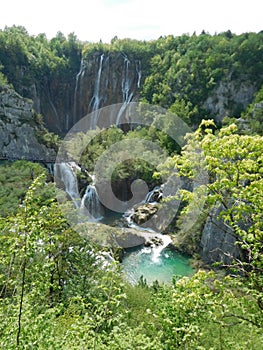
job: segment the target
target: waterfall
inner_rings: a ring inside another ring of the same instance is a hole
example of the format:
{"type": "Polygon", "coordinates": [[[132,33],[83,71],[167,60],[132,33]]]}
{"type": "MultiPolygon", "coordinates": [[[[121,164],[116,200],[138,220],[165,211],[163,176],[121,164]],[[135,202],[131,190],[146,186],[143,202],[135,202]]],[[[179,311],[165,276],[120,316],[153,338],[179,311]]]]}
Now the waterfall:
{"type": "Polygon", "coordinates": [[[167,235],[157,234],[156,233],[156,237],[157,237],[164,243],[162,244],[152,248],[152,260],[154,263],[158,263],[160,259],[161,252],[171,243],[172,243],[171,237],[167,235]]]}
{"type": "Polygon", "coordinates": [[[121,83],[122,89],[122,105],[117,116],[116,123],[117,127],[120,123],[120,121],[123,114],[127,106],[131,101],[133,97],[134,93],[131,89],[132,87],[132,80],[129,76],[129,70],[130,62],[127,56],[125,54],[124,59],[124,67],[122,81],[122,85],[121,83]]]}
{"type": "MultiPolygon", "coordinates": [[[[103,53],[100,57],[99,67],[98,70],[97,77],[95,83],[93,96],[90,102],[89,107],[91,108],[91,112],[94,112],[98,110],[99,109],[101,100],[100,93],[101,76],[103,64],[104,56],[104,54],[103,53]]],[[[99,113],[94,113],[93,115],[92,128],[95,129],[97,124],[98,114],[99,113]]]]}
{"type": "Polygon", "coordinates": [[[110,69],[110,57],[108,54],[105,61],[105,71],[104,75],[105,77],[105,81],[104,85],[106,89],[107,88],[109,87],[109,83],[110,69]]]}
{"type": "Polygon", "coordinates": [[[81,209],[84,209],[83,214],[88,216],[92,219],[94,220],[98,220],[102,219],[103,215],[102,214],[102,209],[98,194],[96,188],[94,184],[92,184],[87,186],[84,196],[82,197],[81,204],[81,209]],[[87,209],[88,213],[86,211],[87,209]]]}
{"type": "Polygon", "coordinates": [[[153,187],[155,188],[147,194],[143,202],[144,203],[148,203],[159,202],[161,200],[162,196],[161,187],[159,186],[155,186],[157,187],[153,187]]]}
{"type": "Polygon", "coordinates": [[[68,163],[63,163],[55,164],[54,171],[55,177],[61,180],[64,184],[66,193],[67,193],[74,202],[76,208],[79,208],[80,194],[79,194],[77,177],[76,176],[74,170],[74,168],[79,168],[75,163],[71,162],[66,162],[68,163]]]}
{"type": "Polygon", "coordinates": [[[86,64],[84,60],[83,59],[81,60],[80,69],[77,75],[76,76],[76,80],[74,94],[74,101],[73,106],[74,110],[73,115],[73,124],[75,124],[79,118],[78,111],[78,100],[77,102],[78,94],[78,90],[80,89],[79,95],[79,99],[80,101],[82,97],[81,84],[81,80],[85,72],[85,68],[86,64]]]}
{"type": "Polygon", "coordinates": [[[137,84],[137,88],[140,88],[141,79],[142,75],[141,68],[141,63],[138,59],[135,63],[136,67],[136,71],[138,76],[137,84]]]}

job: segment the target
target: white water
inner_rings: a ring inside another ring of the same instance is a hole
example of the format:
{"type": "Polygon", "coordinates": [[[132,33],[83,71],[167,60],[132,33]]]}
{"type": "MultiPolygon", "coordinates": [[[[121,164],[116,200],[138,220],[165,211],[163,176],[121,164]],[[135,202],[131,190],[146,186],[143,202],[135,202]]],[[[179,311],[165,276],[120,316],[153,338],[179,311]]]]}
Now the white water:
{"type": "Polygon", "coordinates": [[[81,204],[82,213],[87,216],[92,220],[101,220],[103,217],[102,213],[102,209],[98,194],[96,188],[94,184],[92,184],[87,186],[84,196],[82,197],[81,204]]]}
{"type": "Polygon", "coordinates": [[[140,88],[141,79],[142,75],[141,68],[141,63],[139,60],[135,62],[136,66],[136,70],[138,77],[137,84],[137,88],[140,88]]]}
{"type": "Polygon", "coordinates": [[[134,93],[132,90],[132,80],[129,76],[129,70],[130,62],[127,56],[125,54],[124,59],[124,67],[122,81],[122,85],[121,83],[122,89],[122,105],[117,116],[116,123],[117,127],[120,123],[120,121],[123,114],[127,106],[131,101],[133,97],[134,93]]]}
{"type": "Polygon", "coordinates": [[[79,101],[82,97],[81,84],[81,80],[85,72],[85,62],[83,59],[81,60],[80,69],[76,77],[76,80],[74,94],[74,113],[73,124],[75,124],[80,116],[78,116],[78,107],[77,109],[78,103],[78,98],[77,100],[78,95],[78,91],[80,88],[79,95],[79,101]]]}
{"type": "MultiPolygon", "coordinates": [[[[99,67],[98,70],[97,77],[95,83],[93,96],[90,102],[91,111],[93,112],[98,110],[100,106],[101,99],[100,96],[100,92],[101,76],[103,64],[104,56],[104,54],[103,53],[100,57],[99,67]]],[[[92,128],[96,128],[98,116],[98,113],[94,113],[93,118],[92,124],[92,128]]]]}
{"type": "Polygon", "coordinates": [[[161,193],[159,191],[161,187],[157,186],[153,188],[153,190],[148,193],[145,198],[143,202],[144,203],[148,203],[157,202],[155,201],[156,193],[159,192],[158,198],[159,199],[160,199],[161,193]]]}
{"type": "Polygon", "coordinates": [[[155,235],[162,240],[163,244],[161,244],[153,248],[152,249],[152,260],[154,263],[158,263],[160,259],[161,253],[170,243],[172,243],[171,237],[167,235],[157,234],[155,235]]]}
{"type": "Polygon", "coordinates": [[[76,208],[79,208],[80,204],[80,194],[79,194],[77,178],[74,171],[74,168],[79,168],[76,163],[70,162],[66,162],[68,163],[63,163],[55,164],[54,170],[55,176],[61,179],[65,186],[65,190],[70,197],[74,202],[76,208]]]}

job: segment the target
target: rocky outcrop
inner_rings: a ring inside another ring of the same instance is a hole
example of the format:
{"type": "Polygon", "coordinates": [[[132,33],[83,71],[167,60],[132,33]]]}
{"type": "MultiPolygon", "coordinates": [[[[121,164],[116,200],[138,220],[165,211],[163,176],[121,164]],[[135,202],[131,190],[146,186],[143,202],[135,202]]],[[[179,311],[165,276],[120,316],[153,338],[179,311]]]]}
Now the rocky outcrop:
{"type": "Polygon", "coordinates": [[[165,244],[171,248],[175,248],[171,243],[171,239],[169,236],[143,230],[130,228],[122,228],[114,227],[106,225],[99,223],[89,222],[78,224],[75,228],[78,232],[100,246],[111,248],[118,248],[125,249],[142,246],[154,248],[153,247],[161,246],[165,244]]]}
{"type": "Polygon", "coordinates": [[[130,248],[143,245],[146,242],[145,233],[139,231],[131,228],[119,228],[106,225],[99,223],[86,222],[78,225],[76,229],[79,233],[89,238],[93,242],[99,245],[112,248],[117,247],[126,248],[130,248]]]}
{"type": "Polygon", "coordinates": [[[204,106],[211,114],[215,116],[216,121],[221,122],[224,117],[229,116],[240,116],[240,112],[246,108],[253,100],[254,94],[257,89],[255,85],[248,80],[241,82],[237,80],[231,80],[231,75],[224,80],[221,81],[218,86],[216,86],[207,99],[204,104],[204,106]]]}
{"type": "Polygon", "coordinates": [[[6,86],[0,88],[0,155],[2,158],[13,159],[17,159],[38,160],[46,162],[55,159],[55,151],[47,147],[39,141],[39,134],[44,131],[43,125],[37,121],[37,117],[33,110],[32,101],[27,99],[23,98],[13,90],[6,86]]]}
{"type": "Polygon", "coordinates": [[[134,213],[131,216],[131,218],[136,224],[141,225],[148,221],[158,210],[158,205],[154,203],[148,203],[141,205],[134,209],[134,213]]]}
{"type": "Polygon", "coordinates": [[[220,262],[224,264],[230,264],[234,258],[239,258],[239,250],[236,244],[236,238],[232,230],[221,219],[217,218],[223,208],[220,206],[211,211],[207,219],[203,230],[200,244],[201,254],[202,259],[207,263],[212,264],[210,263],[220,262]]]}

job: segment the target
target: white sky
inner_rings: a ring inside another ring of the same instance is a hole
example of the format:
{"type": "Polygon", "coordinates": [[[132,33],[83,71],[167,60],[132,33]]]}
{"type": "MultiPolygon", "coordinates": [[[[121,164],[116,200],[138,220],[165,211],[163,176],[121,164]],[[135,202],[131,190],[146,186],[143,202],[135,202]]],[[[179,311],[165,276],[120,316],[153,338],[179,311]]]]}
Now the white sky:
{"type": "Polygon", "coordinates": [[[184,33],[192,34],[195,30],[198,35],[203,29],[211,34],[218,33],[229,29],[236,34],[244,32],[258,32],[263,30],[263,0],[257,0],[209,0],[79,0],[2,0],[0,8],[0,29],[4,29],[5,26],[20,25],[24,26],[31,35],[36,35],[45,32],[48,38],[53,38],[59,30],[67,36],[70,32],[74,32],[80,40],[96,42],[100,40],[107,43],[116,35],[120,38],[128,37],[134,39],[147,40],[156,39],[162,35],[180,35],[184,33]]]}

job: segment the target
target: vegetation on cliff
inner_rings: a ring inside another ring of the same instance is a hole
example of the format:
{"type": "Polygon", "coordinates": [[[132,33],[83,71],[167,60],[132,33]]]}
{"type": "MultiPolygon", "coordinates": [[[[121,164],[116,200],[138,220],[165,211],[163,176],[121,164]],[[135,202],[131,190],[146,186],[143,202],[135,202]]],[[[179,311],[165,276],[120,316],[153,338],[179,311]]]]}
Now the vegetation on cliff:
{"type": "MultiPolygon", "coordinates": [[[[47,126],[51,129],[61,133],[76,121],[76,110],[77,76],[81,73],[84,66],[88,66],[93,62],[95,70],[98,70],[96,58],[103,53],[112,55],[109,60],[114,61],[113,57],[120,55],[140,63],[140,67],[134,68],[135,74],[139,68],[141,76],[137,83],[139,98],[153,104],[157,104],[180,113],[182,106],[187,107],[188,115],[183,117],[196,128],[202,119],[213,118],[220,124],[225,116],[238,118],[248,105],[253,102],[254,94],[262,87],[263,79],[262,47],[263,33],[245,33],[237,36],[229,31],[213,35],[205,34],[160,37],[158,40],[141,42],[136,40],[114,38],[110,44],[80,42],[74,34],[70,34],[67,39],[60,31],[54,39],[48,40],[43,33],[35,37],[29,36],[24,27],[12,27],[0,31],[0,50],[1,84],[7,80],[22,96],[33,99],[38,112],[42,113],[47,126]],[[66,123],[64,119],[67,114],[71,120],[66,123]],[[81,60],[86,63],[81,67],[81,60]]],[[[112,91],[112,97],[107,100],[107,104],[117,103],[116,97],[112,91]]],[[[97,72],[88,72],[89,79],[96,80],[97,72]]],[[[118,62],[118,67],[126,65],[122,62],[118,62]]],[[[88,105],[83,109],[87,113],[88,105]]],[[[82,105],[87,102],[79,101],[82,105]]],[[[254,119],[258,118],[254,112],[254,119]]]]}

